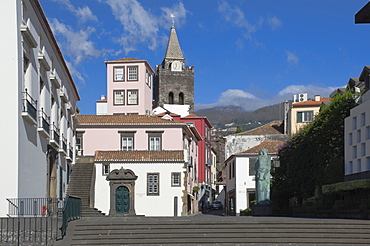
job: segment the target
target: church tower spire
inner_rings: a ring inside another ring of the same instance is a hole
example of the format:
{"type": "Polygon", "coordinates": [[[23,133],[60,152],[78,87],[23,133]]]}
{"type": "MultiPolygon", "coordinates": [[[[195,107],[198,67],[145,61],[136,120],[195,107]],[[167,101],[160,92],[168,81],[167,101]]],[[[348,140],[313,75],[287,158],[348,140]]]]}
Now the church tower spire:
{"type": "Polygon", "coordinates": [[[186,107],[189,114],[193,113],[194,107],[194,67],[185,66],[185,60],[176,31],[174,24],[174,16],[171,14],[172,24],[164,59],[161,64],[156,66],[156,70],[154,80],[154,96],[155,106],[168,107],[166,108],[174,113],[179,113],[173,110],[178,109],[183,112],[186,107]]]}

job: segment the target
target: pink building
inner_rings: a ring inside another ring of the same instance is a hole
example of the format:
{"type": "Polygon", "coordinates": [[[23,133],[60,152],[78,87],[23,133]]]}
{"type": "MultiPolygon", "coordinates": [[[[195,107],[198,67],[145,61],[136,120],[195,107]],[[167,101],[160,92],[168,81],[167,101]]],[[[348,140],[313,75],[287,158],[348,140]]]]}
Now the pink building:
{"type": "MultiPolygon", "coordinates": [[[[97,103],[97,110],[100,105],[105,103],[107,104],[106,109],[107,110],[106,114],[110,115],[116,114],[133,115],[150,115],[152,111],[152,78],[154,72],[147,61],[133,58],[124,58],[111,61],[106,61],[107,75],[107,93],[108,93],[106,102],[99,100],[97,103]]],[[[98,113],[101,114],[105,114],[105,113],[98,113]]]]}
{"type": "Polygon", "coordinates": [[[192,161],[198,159],[198,142],[201,141],[201,137],[195,127],[170,118],[166,119],[153,116],[141,115],[78,115],[78,123],[77,133],[80,153],[86,156],[94,156],[96,172],[95,173],[94,206],[105,213],[114,214],[121,213],[152,216],[173,216],[188,215],[198,211],[197,193],[192,190],[196,183],[196,162],[192,161]],[[116,202],[116,189],[127,189],[131,211],[118,211],[115,206],[116,202]],[[112,176],[115,172],[119,175],[121,169],[137,178],[125,186],[125,180],[118,184],[114,184],[112,176]]]}

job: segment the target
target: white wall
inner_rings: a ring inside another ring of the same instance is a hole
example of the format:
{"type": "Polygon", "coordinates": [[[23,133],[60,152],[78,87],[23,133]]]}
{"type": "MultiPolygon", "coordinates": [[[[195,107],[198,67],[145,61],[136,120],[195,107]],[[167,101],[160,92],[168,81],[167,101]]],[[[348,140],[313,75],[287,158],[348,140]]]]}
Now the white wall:
{"type": "MultiPolygon", "coordinates": [[[[117,163],[110,163],[110,171],[123,167],[125,169],[131,169],[138,177],[135,183],[135,210],[137,215],[154,216],[174,216],[174,197],[178,196],[178,208],[177,206],[178,216],[181,216],[182,208],[182,202],[183,190],[186,189],[183,185],[184,173],[185,169],[183,167],[185,163],[141,163],[137,164],[117,163]],[[160,173],[159,196],[147,196],[147,173],[160,173]],[[181,172],[181,187],[171,187],[171,172],[181,172]]],[[[98,163],[96,165],[95,201],[95,208],[96,208],[107,214],[109,213],[110,203],[110,192],[109,181],[106,180],[106,176],[102,176],[102,164],[98,163]]]]}

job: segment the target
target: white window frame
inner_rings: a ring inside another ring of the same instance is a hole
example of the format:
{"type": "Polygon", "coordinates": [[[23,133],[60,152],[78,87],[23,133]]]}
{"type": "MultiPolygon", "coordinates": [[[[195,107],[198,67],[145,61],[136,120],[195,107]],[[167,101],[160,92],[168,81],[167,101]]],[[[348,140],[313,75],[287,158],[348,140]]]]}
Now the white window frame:
{"type": "Polygon", "coordinates": [[[138,66],[128,66],[127,69],[127,81],[138,81],[138,66]]]}
{"type": "Polygon", "coordinates": [[[114,90],[113,93],[114,99],[113,104],[116,105],[125,105],[125,91],[123,90],[114,90]],[[118,97],[121,96],[121,98],[118,97]]]}
{"type": "Polygon", "coordinates": [[[181,185],[181,173],[179,172],[172,172],[171,175],[171,187],[180,187],[181,185]]]}
{"type": "Polygon", "coordinates": [[[303,123],[312,122],[313,120],[313,111],[300,111],[298,112],[297,113],[297,123],[303,123]],[[301,114],[301,117],[298,116],[301,114]]]}
{"type": "Polygon", "coordinates": [[[102,164],[102,175],[105,176],[109,175],[110,171],[110,164],[109,163],[107,164],[102,164]]]}
{"type": "Polygon", "coordinates": [[[113,74],[113,81],[117,82],[121,82],[125,81],[125,68],[124,66],[122,67],[114,67],[113,70],[114,71],[113,74]]]}
{"type": "Polygon", "coordinates": [[[138,103],[139,91],[137,90],[127,90],[127,105],[138,105],[138,103]]]}

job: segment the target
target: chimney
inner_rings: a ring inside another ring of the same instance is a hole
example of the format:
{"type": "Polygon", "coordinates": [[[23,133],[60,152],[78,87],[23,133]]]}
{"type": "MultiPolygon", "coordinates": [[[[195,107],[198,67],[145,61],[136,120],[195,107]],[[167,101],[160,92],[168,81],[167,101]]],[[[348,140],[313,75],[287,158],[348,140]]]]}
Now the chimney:
{"type": "Polygon", "coordinates": [[[315,95],[314,100],[316,101],[320,101],[321,97],[320,99],[320,95],[315,95]]]}

